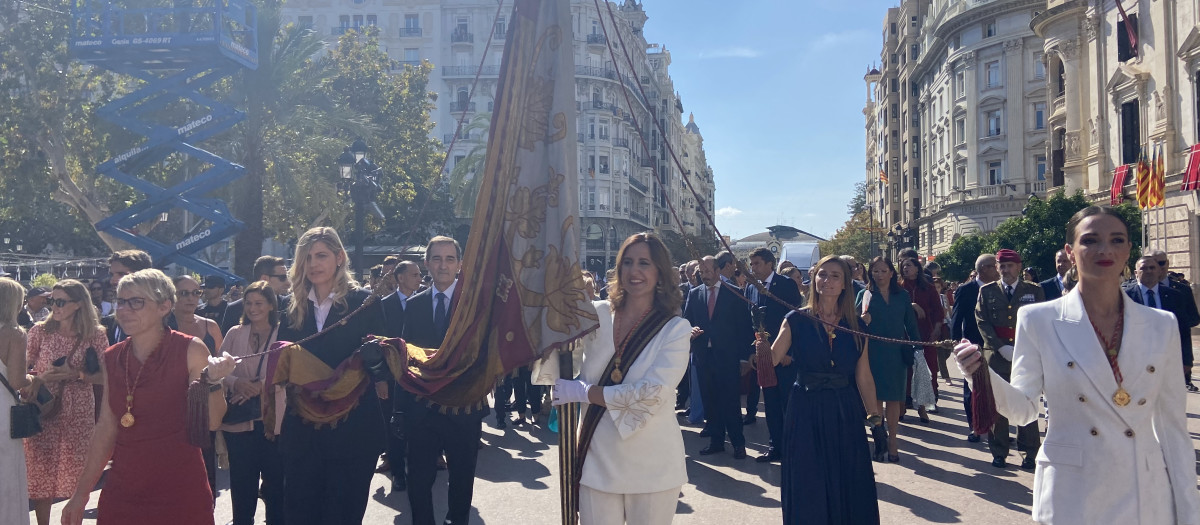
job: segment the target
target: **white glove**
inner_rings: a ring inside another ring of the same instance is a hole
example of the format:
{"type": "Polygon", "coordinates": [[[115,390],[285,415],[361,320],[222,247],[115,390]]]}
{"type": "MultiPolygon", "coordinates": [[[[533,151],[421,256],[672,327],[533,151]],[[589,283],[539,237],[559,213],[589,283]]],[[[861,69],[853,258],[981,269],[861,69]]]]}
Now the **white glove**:
{"type": "Polygon", "coordinates": [[[1000,355],[1011,362],[1013,359],[1014,347],[1010,345],[1005,345],[996,350],[1000,355]]]}
{"type": "Polygon", "coordinates": [[[555,406],[562,405],[568,403],[588,403],[588,398],[587,394],[590,385],[581,380],[575,380],[557,379],[554,385],[552,403],[555,406]]]}
{"type": "Polygon", "coordinates": [[[232,372],[236,366],[236,362],[233,357],[229,353],[225,352],[220,356],[209,356],[207,368],[210,381],[217,381],[223,378],[232,372]]]}
{"type": "Polygon", "coordinates": [[[979,346],[964,339],[955,346],[953,353],[956,365],[969,385],[972,383],[972,372],[980,366],[986,366],[982,359],[982,355],[979,350],[979,346]],[[971,360],[972,364],[969,367],[964,364],[964,360],[971,360]],[[978,356],[973,358],[971,356],[978,356]]]}

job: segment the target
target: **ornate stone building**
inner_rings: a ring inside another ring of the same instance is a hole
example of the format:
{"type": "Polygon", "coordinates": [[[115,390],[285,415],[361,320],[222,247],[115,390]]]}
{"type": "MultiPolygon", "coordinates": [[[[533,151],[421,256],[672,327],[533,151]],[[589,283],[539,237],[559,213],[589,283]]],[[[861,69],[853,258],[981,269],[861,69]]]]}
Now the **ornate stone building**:
{"type": "MultiPolygon", "coordinates": [[[[670,75],[671,53],[663,46],[648,42],[643,32],[648,17],[640,2],[629,0],[601,4],[601,14],[590,0],[571,0],[574,39],[581,219],[584,237],[581,256],[587,268],[599,272],[612,267],[620,241],[632,233],[649,230],[704,236],[713,235],[698,210],[713,211],[712,169],[705,163],[702,140],[693,120],[687,131],[682,120],[683,106],[670,75]],[[701,195],[698,200],[686,186],[671,151],[691,174],[691,181],[701,195]],[[617,45],[617,32],[629,50],[634,72],[630,69],[617,45]],[[608,16],[609,6],[617,18],[616,28],[608,16]],[[610,60],[610,43],[620,60],[610,60]],[[677,209],[678,221],[670,212],[668,201],[677,209]],[[646,136],[639,134],[634,123],[639,124],[646,136]]],[[[448,170],[476,150],[485,136],[479,131],[454,136],[459,122],[490,117],[511,11],[511,2],[498,11],[495,0],[291,0],[284,6],[284,20],[312,27],[332,40],[349,29],[369,25],[380,26],[381,42],[400,67],[428,60],[434,65],[429,87],[438,93],[434,136],[453,146],[448,170]]]]}
{"type": "MultiPolygon", "coordinates": [[[[1148,247],[1167,250],[1173,267],[1195,282],[1200,265],[1198,237],[1197,197],[1194,191],[1180,192],[1180,183],[1187,165],[1189,151],[1200,139],[1200,0],[1124,0],[1125,18],[1114,3],[1079,0],[1049,0],[1030,25],[1042,39],[1046,65],[1051,139],[1046,151],[1052,160],[1052,183],[1071,191],[1081,189],[1097,202],[1107,202],[1117,167],[1134,163],[1141,152],[1160,148],[1165,154],[1166,206],[1148,213],[1145,218],[1148,247]]],[[[1122,191],[1129,196],[1135,195],[1135,178],[1130,175],[1122,191]]]]}

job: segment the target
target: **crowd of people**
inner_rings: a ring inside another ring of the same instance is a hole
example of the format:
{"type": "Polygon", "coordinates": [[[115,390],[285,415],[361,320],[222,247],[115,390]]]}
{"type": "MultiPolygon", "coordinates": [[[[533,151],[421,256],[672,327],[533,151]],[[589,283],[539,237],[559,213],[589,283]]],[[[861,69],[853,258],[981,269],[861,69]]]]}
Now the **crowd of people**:
{"type": "Polygon", "coordinates": [[[950,366],[960,368],[968,442],[986,441],[996,469],[1008,468],[1014,424],[1020,468],[1035,471],[1034,518],[1043,523],[1184,523],[1200,514],[1185,414],[1186,391],[1194,391],[1190,331],[1200,320],[1190,287],[1170,278],[1166,253],[1152,250],[1138,260],[1129,279],[1124,273],[1131,247],[1126,224],[1108,208],[1090,207],[1071,218],[1053,276],[1042,281],[1013,249],[980,255],[967,282],[944,279],[939,266],[910,250],[860,263],[851,256],[828,255],[809,268],[798,268],[762,247],[742,261],[726,250],[675,266],[664,243],[651,232],[626,238],[608,275],[582,275],[601,325],[577,347],[578,378],[562,379],[556,359],[534,362],[495,387],[491,405],[452,411],[402,389],[394,380],[367,379],[338,420],[321,419],[321,408],[296,385],[274,383],[266,352],[278,341],[301,341],[315,360],[290,365],[315,374],[346,368],[367,335],[395,336],[427,349],[441,346],[457,303],[462,247],[449,236],[430,239],[421,262],[392,256],[372,270],[367,287],[354,281],[340,237],[332,228],[313,228],[299,239],[292,262],[266,255],[255,262],[244,289],[217,277],[165,276],[142,251],[113,253],[107,282],[60,281],[50,288],[31,288],[0,276],[0,374],[17,402],[39,404],[42,431],[24,439],[0,439],[0,469],[20,475],[0,477],[0,523],[26,523],[31,506],[39,525],[49,524],[52,503],[66,499],[61,523],[78,525],[100,476],[108,471],[96,508],[99,524],[212,524],[219,455],[227,461],[234,525],[252,524],[261,498],[268,524],[361,524],[375,472],[388,472],[393,492],[406,492],[414,525],[468,523],[483,421],[494,414],[496,427],[541,425],[552,404],[582,403],[578,496],[580,523],[661,524],[672,520],[691,454],[749,457],[744,427],[758,422],[760,398],[769,440],[755,462],[780,464],[783,523],[879,523],[874,468],[901,460],[903,425],[927,423],[952,384],[950,366]],[[447,514],[435,517],[432,489],[438,469],[448,471],[447,514]],[[701,425],[705,447],[685,451],[680,419],[701,425]],[[972,388],[995,399],[996,414],[975,414],[972,388]],[[208,393],[208,420],[193,409],[196,385],[208,393]],[[1112,493],[1114,475],[1138,488],[1112,493]],[[1043,443],[1039,414],[1049,420],[1043,443]]]}

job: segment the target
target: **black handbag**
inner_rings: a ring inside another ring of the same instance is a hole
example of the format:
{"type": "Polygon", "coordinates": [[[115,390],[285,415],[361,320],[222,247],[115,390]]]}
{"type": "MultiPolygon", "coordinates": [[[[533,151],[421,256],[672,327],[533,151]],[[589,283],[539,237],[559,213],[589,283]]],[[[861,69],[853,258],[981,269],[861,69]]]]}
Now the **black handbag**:
{"type": "Polygon", "coordinates": [[[18,395],[2,373],[0,376],[0,380],[12,395],[16,404],[10,408],[10,439],[22,439],[34,436],[42,431],[40,416],[40,408],[34,404],[21,402],[18,395]]]}
{"type": "MultiPolygon", "coordinates": [[[[229,394],[226,395],[227,405],[227,409],[222,421],[223,424],[238,424],[257,420],[262,418],[262,400],[261,395],[255,396],[246,400],[240,404],[235,404],[229,401],[229,394]]],[[[262,354],[256,373],[256,381],[261,380],[262,368],[267,356],[262,354]]],[[[264,351],[268,345],[264,345],[264,351]]]]}

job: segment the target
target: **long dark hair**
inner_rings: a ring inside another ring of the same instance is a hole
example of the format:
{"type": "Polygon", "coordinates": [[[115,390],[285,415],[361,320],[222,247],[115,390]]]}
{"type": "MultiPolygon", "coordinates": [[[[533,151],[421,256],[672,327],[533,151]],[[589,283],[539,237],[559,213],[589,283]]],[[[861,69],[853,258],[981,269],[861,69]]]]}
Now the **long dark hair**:
{"type": "MultiPolygon", "coordinates": [[[[245,297],[252,293],[258,294],[264,298],[270,306],[268,321],[272,328],[276,327],[279,322],[278,299],[274,291],[266,281],[258,281],[248,286],[243,295],[243,302],[245,301],[245,297]]],[[[250,325],[250,320],[244,310],[239,324],[246,325],[250,325]]]]}
{"type": "MultiPolygon", "coordinates": [[[[899,265],[903,268],[906,263],[914,265],[917,271],[917,277],[915,281],[917,289],[926,289],[932,287],[932,282],[929,276],[924,273],[924,269],[918,258],[904,258],[899,265]]],[[[907,280],[902,273],[898,273],[898,279],[902,284],[907,285],[907,280]]]]}
{"type": "Polygon", "coordinates": [[[607,284],[609,292],[609,300],[614,311],[622,307],[626,298],[625,293],[620,284],[622,269],[622,262],[629,247],[638,243],[646,243],[650,251],[651,258],[658,272],[658,282],[656,283],[654,305],[658,308],[673,315],[681,307],[682,299],[678,289],[679,284],[677,269],[672,265],[669,251],[661,239],[655,234],[651,232],[641,232],[628,237],[621,245],[616,258],[616,267],[607,284]]]}
{"type": "Polygon", "coordinates": [[[898,274],[894,264],[889,258],[882,256],[877,256],[870,261],[866,268],[867,277],[869,281],[869,287],[871,291],[876,293],[880,291],[879,287],[871,271],[877,263],[883,263],[891,270],[892,275],[889,281],[889,296],[894,293],[899,288],[897,280],[898,274]]]}

